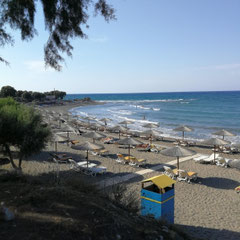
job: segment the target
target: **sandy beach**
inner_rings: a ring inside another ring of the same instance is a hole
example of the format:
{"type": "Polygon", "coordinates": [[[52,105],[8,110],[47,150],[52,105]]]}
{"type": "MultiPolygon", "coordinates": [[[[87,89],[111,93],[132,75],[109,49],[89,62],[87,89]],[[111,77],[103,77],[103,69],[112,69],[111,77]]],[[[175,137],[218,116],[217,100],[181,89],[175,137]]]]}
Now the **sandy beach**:
{"type": "MultiPolygon", "coordinates": [[[[240,239],[240,208],[239,210],[240,195],[235,192],[234,188],[240,185],[239,170],[232,168],[224,168],[214,165],[196,163],[190,159],[180,163],[180,168],[190,171],[194,171],[198,173],[198,177],[197,181],[193,183],[179,182],[175,183],[175,224],[181,226],[186,232],[195,237],[206,239],[240,239]]],[[[69,169],[69,164],[60,164],[60,178],[81,178],[90,183],[98,183],[102,181],[113,181],[118,177],[123,179],[130,174],[134,174],[134,177],[123,183],[126,187],[126,196],[130,194],[135,197],[140,208],[140,201],[141,181],[150,177],[162,174],[163,169],[145,174],[141,175],[139,171],[152,168],[161,164],[166,165],[175,159],[171,157],[166,157],[159,153],[138,151],[138,149],[131,149],[131,154],[138,158],[143,158],[147,160],[146,166],[142,167],[136,167],[120,164],[115,161],[117,153],[127,154],[129,150],[121,148],[115,144],[104,144],[104,146],[109,152],[109,156],[97,156],[90,154],[88,159],[92,162],[107,168],[107,173],[96,177],[92,177],[77,173],[69,169]]],[[[24,172],[33,175],[43,175],[55,171],[57,167],[55,163],[51,162],[49,152],[54,152],[54,145],[50,143],[40,154],[31,157],[28,161],[24,161],[22,167],[24,172]]],[[[58,144],[58,152],[67,154],[77,161],[84,160],[87,154],[83,151],[75,150],[64,144],[58,144]]],[[[81,102],[72,105],[44,107],[57,112],[66,112],[75,107],[81,106],[81,102]]],[[[209,155],[212,153],[211,149],[196,147],[188,147],[200,154],[205,154],[209,155]]],[[[88,141],[92,142],[92,140],[75,134],[70,134],[71,140],[77,140],[81,143],[88,141]]],[[[152,142],[160,147],[165,147],[174,146],[170,138],[169,141],[152,142]]],[[[231,159],[240,159],[240,154],[222,154],[222,156],[231,159]]],[[[2,168],[9,169],[11,164],[1,166],[2,168]]],[[[117,138],[117,134],[103,133],[117,138]]],[[[95,143],[103,144],[102,140],[95,143]]],[[[140,141],[149,142],[141,139],[140,141]]],[[[107,191],[110,189],[101,189],[107,191]]]]}

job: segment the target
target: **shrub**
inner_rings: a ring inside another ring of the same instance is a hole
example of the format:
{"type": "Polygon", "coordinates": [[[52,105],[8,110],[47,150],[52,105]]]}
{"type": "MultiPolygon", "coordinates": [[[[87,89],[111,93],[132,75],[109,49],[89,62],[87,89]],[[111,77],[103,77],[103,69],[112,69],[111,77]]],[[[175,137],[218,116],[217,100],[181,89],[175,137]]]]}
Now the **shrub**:
{"type": "Polygon", "coordinates": [[[18,168],[21,169],[22,159],[30,156],[35,153],[37,153],[42,150],[47,142],[50,135],[50,131],[47,126],[43,124],[42,117],[31,108],[24,105],[16,102],[13,99],[9,98],[7,99],[0,99],[0,143],[5,149],[6,153],[9,157],[12,166],[16,169],[17,167],[14,162],[11,148],[14,147],[17,149],[18,155],[18,168]]]}

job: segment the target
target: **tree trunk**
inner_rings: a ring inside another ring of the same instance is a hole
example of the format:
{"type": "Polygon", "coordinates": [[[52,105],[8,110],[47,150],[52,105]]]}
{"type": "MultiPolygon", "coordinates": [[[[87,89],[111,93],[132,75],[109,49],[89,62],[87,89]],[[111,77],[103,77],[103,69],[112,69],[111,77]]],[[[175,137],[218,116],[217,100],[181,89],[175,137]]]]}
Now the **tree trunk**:
{"type": "Polygon", "coordinates": [[[18,168],[21,169],[22,159],[23,157],[20,153],[19,156],[18,168]]]}
{"type": "Polygon", "coordinates": [[[8,145],[6,144],[5,143],[5,148],[10,160],[10,162],[12,166],[14,169],[18,169],[13,160],[12,154],[10,149],[8,145]]]}

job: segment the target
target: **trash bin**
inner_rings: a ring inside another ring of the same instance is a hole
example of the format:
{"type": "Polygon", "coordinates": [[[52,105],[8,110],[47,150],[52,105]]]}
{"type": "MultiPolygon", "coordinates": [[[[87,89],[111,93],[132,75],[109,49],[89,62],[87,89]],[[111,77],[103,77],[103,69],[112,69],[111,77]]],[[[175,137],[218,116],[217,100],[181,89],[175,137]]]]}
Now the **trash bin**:
{"type": "Polygon", "coordinates": [[[154,217],[156,219],[161,219],[166,221],[172,224],[174,223],[174,184],[177,182],[165,175],[159,175],[161,176],[156,176],[142,181],[141,200],[141,215],[145,216],[150,215],[154,217]]]}

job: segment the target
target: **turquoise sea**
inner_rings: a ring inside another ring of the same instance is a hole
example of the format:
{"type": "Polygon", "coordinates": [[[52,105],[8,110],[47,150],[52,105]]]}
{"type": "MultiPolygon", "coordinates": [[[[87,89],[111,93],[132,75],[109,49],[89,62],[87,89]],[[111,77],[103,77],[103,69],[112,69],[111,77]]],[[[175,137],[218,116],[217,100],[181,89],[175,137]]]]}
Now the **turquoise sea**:
{"type": "Polygon", "coordinates": [[[186,133],[186,137],[190,139],[206,139],[213,136],[211,133],[224,128],[236,134],[236,137],[229,137],[228,139],[234,142],[240,142],[240,91],[228,91],[224,92],[185,92],[163,93],[150,93],[104,94],[70,94],[66,96],[66,99],[82,98],[89,97],[94,100],[103,102],[106,104],[76,108],[71,110],[73,114],[76,114],[84,116],[90,115],[95,116],[99,119],[103,117],[107,117],[114,120],[110,124],[115,125],[116,123],[127,119],[135,121],[135,124],[129,125],[130,128],[138,130],[143,130],[142,125],[148,122],[156,122],[160,124],[159,130],[163,131],[165,136],[181,136],[180,133],[172,131],[172,129],[180,125],[187,125],[194,128],[193,132],[186,133]]]}

